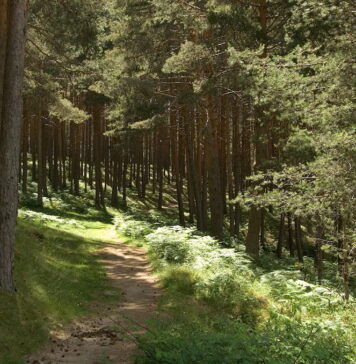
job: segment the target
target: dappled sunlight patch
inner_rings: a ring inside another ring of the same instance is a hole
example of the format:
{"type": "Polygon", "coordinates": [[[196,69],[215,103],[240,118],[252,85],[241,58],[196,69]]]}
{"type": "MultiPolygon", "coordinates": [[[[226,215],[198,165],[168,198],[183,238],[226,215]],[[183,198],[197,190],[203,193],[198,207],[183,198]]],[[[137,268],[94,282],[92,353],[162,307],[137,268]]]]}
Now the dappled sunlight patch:
{"type": "Polygon", "coordinates": [[[89,303],[94,300],[105,301],[113,299],[100,293],[107,290],[108,284],[103,268],[99,262],[99,256],[95,254],[103,245],[108,225],[102,222],[91,221],[89,216],[70,211],[50,209],[46,208],[33,210],[21,209],[19,215],[16,252],[15,278],[17,283],[18,293],[15,297],[6,297],[0,292],[0,348],[8,348],[4,351],[0,349],[0,362],[9,363],[17,363],[17,359],[26,354],[33,351],[46,341],[50,328],[58,327],[76,317],[88,314],[91,310],[89,303]]]}

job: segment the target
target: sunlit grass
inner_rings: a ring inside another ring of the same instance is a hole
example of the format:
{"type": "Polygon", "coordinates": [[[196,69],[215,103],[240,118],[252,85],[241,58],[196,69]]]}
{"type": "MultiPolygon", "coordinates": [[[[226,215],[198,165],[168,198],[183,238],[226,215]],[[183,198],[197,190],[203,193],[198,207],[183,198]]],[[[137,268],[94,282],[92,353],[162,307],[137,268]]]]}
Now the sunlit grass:
{"type": "Polygon", "coordinates": [[[47,341],[50,330],[61,327],[75,318],[90,314],[89,302],[114,299],[101,294],[107,287],[106,275],[96,253],[103,247],[103,243],[110,240],[109,230],[112,216],[106,212],[83,208],[83,212],[66,210],[61,206],[59,200],[46,201],[44,208],[39,210],[22,209],[19,214],[17,237],[15,274],[17,289],[17,294],[11,297],[0,292],[0,364],[22,363],[23,356],[34,351],[47,341]]]}

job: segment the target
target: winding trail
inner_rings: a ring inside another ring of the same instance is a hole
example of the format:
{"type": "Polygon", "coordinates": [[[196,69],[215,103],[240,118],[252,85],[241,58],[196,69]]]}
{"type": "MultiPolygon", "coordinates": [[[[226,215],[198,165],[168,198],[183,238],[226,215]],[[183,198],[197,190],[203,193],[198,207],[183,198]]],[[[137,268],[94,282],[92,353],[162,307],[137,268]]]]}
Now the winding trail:
{"type": "Polygon", "coordinates": [[[149,318],[154,316],[159,289],[156,284],[157,280],[152,274],[151,269],[144,250],[122,242],[118,241],[113,243],[107,243],[101,254],[101,261],[104,266],[111,285],[115,291],[107,291],[104,295],[115,295],[117,290],[122,293],[122,298],[117,302],[109,304],[94,304],[95,315],[86,319],[79,320],[69,327],[60,331],[52,332],[52,342],[46,347],[44,351],[29,358],[26,363],[39,364],[125,364],[134,363],[134,357],[137,350],[137,345],[132,335],[145,332],[145,321],[149,318]]]}

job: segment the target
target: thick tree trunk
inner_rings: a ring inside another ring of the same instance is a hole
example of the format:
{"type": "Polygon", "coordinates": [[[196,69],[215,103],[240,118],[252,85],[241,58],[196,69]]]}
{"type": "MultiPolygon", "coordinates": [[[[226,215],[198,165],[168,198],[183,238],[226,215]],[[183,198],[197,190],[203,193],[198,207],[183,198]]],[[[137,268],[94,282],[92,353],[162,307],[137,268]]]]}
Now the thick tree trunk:
{"type": "Polygon", "coordinates": [[[265,250],[267,249],[266,245],[265,236],[265,213],[266,213],[265,209],[261,209],[261,219],[260,236],[260,243],[263,250],[265,250]]]}
{"type": "Polygon", "coordinates": [[[112,178],[112,187],[111,202],[112,206],[117,206],[118,204],[118,150],[116,149],[112,152],[113,160],[113,167],[112,171],[113,175],[112,178]]]}
{"type": "Polygon", "coordinates": [[[173,173],[175,174],[176,189],[178,208],[179,221],[182,226],[185,226],[185,221],[183,201],[182,192],[183,194],[183,187],[181,175],[180,170],[181,172],[180,160],[179,156],[181,149],[181,142],[182,136],[179,130],[179,125],[177,121],[177,113],[171,110],[170,111],[171,140],[171,157],[173,173]]]}
{"type": "MultiPolygon", "coordinates": [[[[8,17],[9,29],[7,39],[6,52],[4,50],[4,41],[0,45],[0,57],[6,53],[4,70],[4,80],[2,84],[2,89],[0,141],[0,195],[0,286],[7,291],[14,292],[15,288],[13,273],[15,238],[18,198],[18,182],[21,131],[23,115],[23,104],[22,95],[24,68],[24,56],[26,13],[26,4],[25,0],[13,0],[9,5],[9,19],[8,17]]],[[[0,18],[2,18],[5,7],[4,3],[0,0],[1,6],[0,18]]]]}
{"type": "Polygon", "coordinates": [[[317,220],[317,236],[315,240],[314,265],[317,277],[317,280],[320,285],[322,284],[323,272],[323,255],[322,246],[324,239],[324,230],[321,222],[317,220]]]}
{"type": "MultiPolygon", "coordinates": [[[[256,162],[255,171],[265,171],[265,163],[268,158],[267,130],[268,130],[267,120],[265,120],[264,111],[260,106],[256,111],[255,134],[255,142],[256,162]]],[[[259,236],[255,234],[256,230],[263,232],[264,228],[263,226],[257,227],[258,222],[261,226],[263,222],[263,212],[253,208],[250,213],[248,232],[248,242],[249,248],[245,249],[252,249],[258,256],[260,243],[259,241],[259,236]],[[253,218],[259,219],[254,222],[253,218]],[[251,241],[254,237],[255,241],[251,241]],[[254,231],[250,232],[250,229],[254,231]],[[252,248],[253,243],[254,247],[252,248]]],[[[267,35],[268,6],[266,0],[259,0],[258,11],[261,28],[264,39],[264,47],[262,57],[267,57],[267,35]]],[[[261,243],[264,243],[263,239],[261,243]]]]}
{"type": "Polygon", "coordinates": [[[209,99],[209,104],[207,114],[207,139],[208,161],[208,183],[210,207],[211,218],[210,225],[210,230],[213,236],[219,238],[223,238],[223,227],[224,209],[223,200],[221,192],[222,190],[221,181],[220,164],[218,151],[217,130],[216,121],[217,123],[217,116],[214,109],[213,101],[209,99]]]}
{"type": "Polygon", "coordinates": [[[288,245],[291,257],[294,257],[295,253],[295,249],[293,237],[292,217],[292,215],[289,211],[287,215],[288,223],[288,245]]]}
{"type": "Polygon", "coordinates": [[[298,260],[301,262],[303,262],[303,252],[302,233],[301,226],[300,217],[296,216],[294,220],[295,224],[295,240],[297,251],[298,260]]]}
{"type": "Polygon", "coordinates": [[[22,190],[25,195],[27,193],[27,189],[28,169],[28,163],[27,159],[28,147],[28,136],[29,124],[27,116],[27,112],[25,116],[22,135],[22,190]]]}
{"type": "Polygon", "coordinates": [[[39,111],[38,118],[37,133],[38,131],[37,137],[38,159],[38,173],[37,194],[37,205],[40,207],[44,206],[43,205],[43,194],[44,174],[43,176],[44,169],[43,164],[44,160],[43,155],[43,123],[41,117],[41,108],[39,111]]]}
{"type": "Polygon", "coordinates": [[[279,230],[278,241],[277,245],[276,254],[279,259],[282,258],[282,251],[284,239],[285,227],[285,215],[283,212],[280,216],[280,221],[279,230]]]}
{"type": "Polygon", "coordinates": [[[53,168],[52,185],[55,192],[59,191],[58,190],[59,182],[58,156],[59,154],[60,138],[59,140],[60,134],[60,124],[59,120],[56,120],[54,124],[53,141],[53,168]]]}
{"type": "Polygon", "coordinates": [[[202,208],[201,189],[200,182],[198,179],[197,171],[195,168],[195,163],[196,159],[194,145],[193,133],[191,124],[189,122],[187,117],[183,117],[182,121],[184,126],[185,136],[186,158],[187,167],[188,171],[187,178],[188,176],[188,192],[189,200],[190,222],[193,222],[193,217],[195,213],[197,223],[197,228],[202,231],[202,208]]]}
{"type": "Polygon", "coordinates": [[[246,239],[246,251],[247,253],[252,255],[257,256],[259,255],[259,240],[261,224],[261,209],[259,209],[253,206],[250,211],[249,218],[248,233],[246,239]]]}
{"type": "Polygon", "coordinates": [[[4,88],[5,76],[6,54],[7,49],[8,33],[8,0],[0,0],[0,131],[1,129],[2,112],[3,98],[4,88]]]}
{"type": "Polygon", "coordinates": [[[93,134],[94,154],[95,176],[95,201],[96,207],[101,208],[99,207],[105,208],[104,201],[104,196],[102,182],[102,175],[101,168],[102,154],[101,131],[102,133],[101,124],[101,110],[100,105],[94,105],[93,116],[93,134]]]}

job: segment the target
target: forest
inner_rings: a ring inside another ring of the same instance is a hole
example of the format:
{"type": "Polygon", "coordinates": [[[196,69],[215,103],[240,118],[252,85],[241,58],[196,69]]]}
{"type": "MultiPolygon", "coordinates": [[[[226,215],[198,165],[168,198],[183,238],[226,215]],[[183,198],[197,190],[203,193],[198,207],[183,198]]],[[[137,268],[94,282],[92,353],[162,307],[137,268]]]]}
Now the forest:
{"type": "Polygon", "coordinates": [[[114,364],[118,363],[207,364],[271,364],[356,363],[355,285],[356,281],[356,206],[355,35],[356,1],[345,0],[0,0],[0,363],[114,364]]]}

